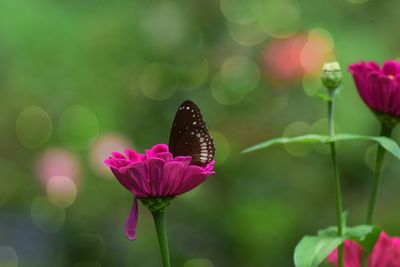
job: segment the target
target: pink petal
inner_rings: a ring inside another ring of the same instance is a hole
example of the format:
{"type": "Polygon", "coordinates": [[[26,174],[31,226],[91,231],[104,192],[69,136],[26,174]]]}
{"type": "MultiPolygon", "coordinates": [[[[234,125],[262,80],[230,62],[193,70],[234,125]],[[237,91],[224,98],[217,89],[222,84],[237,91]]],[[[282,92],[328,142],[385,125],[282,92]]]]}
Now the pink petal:
{"type": "Polygon", "coordinates": [[[136,229],[138,218],[138,207],[137,200],[138,199],[134,198],[133,204],[130,212],[126,221],[125,226],[125,233],[128,239],[131,240],[135,240],[136,238],[136,229]]]}
{"type": "MultiPolygon", "coordinates": [[[[353,241],[346,240],[344,243],[344,267],[361,267],[361,263],[362,249],[360,245],[353,241]]],[[[338,266],[337,261],[338,263],[338,249],[335,249],[327,258],[328,262],[337,267],[338,266]]]]}
{"type": "Polygon", "coordinates": [[[210,176],[205,173],[199,173],[197,174],[191,175],[190,178],[183,181],[181,185],[176,191],[177,195],[179,195],[187,192],[193,189],[202,183],[210,176]]]}
{"type": "Polygon", "coordinates": [[[214,168],[215,160],[213,160],[207,164],[204,168],[204,170],[208,172],[212,172],[214,168]]]}
{"type": "Polygon", "coordinates": [[[398,63],[396,61],[390,60],[385,62],[382,69],[383,69],[384,74],[388,75],[392,75],[395,76],[397,74],[398,70],[398,63]]]}
{"type": "Polygon", "coordinates": [[[126,166],[130,164],[130,162],[124,158],[125,159],[115,158],[110,157],[104,161],[105,165],[107,165],[109,167],[120,168],[126,166]]]}
{"type": "MultiPolygon", "coordinates": [[[[177,191],[178,194],[182,194],[192,189],[200,184],[206,180],[210,175],[214,174],[214,172],[205,171],[205,169],[201,167],[194,165],[190,165],[189,167],[185,169],[185,170],[181,184],[177,191]]],[[[213,165],[211,165],[207,167],[209,168],[213,165]]]]}
{"type": "Polygon", "coordinates": [[[135,151],[131,149],[125,149],[124,152],[127,157],[131,162],[135,162],[143,159],[144,155],[142,154],[140,154],[135,151]]]}
{"type": "Polygon", "coordinates": [[[121,169],[121,173],[125,173],[126,177],[128,177],[130,180],[131,187],[130,191],[135,195],[139,197],[146,197],[151,196],[151,192],[149,184],[149,177],[147,169],[144,162],[138,161],[140,162],[135,162],[121,169]]]}
{"type": "Polygon", "coordinates": [[[128,190],[132,192],[135,191],[135,186],[132,182],[132,179],[128,176],[127,176],[125,172],[122,172],[117,169],[113,167],[111,167],[111,171],[112,171],[114,175],[120,183],[122,185],[128,190]]]}
{"type": "Polygon", "coordinates": [[[392,246],[391,239],[386,233],[382,231],[377,241],[369,258],[369,266],[372,267],[382,267],[384,266],[383,262],[385,258],[387,261],[387,253],[390,248],[391,244],[392,246]]]}
{"type": "Polygon", "coordinates": [[[163,195],[168,196],[173,196],[177,195],[177,190],[181,184],[182,182],[184,170],[184,163],[180,162],[173,161],[165,163],[163,172],[162,191],[163,195]]]}
{"type": "Polygon", "coordinates": [[[374,61],[369,61],[366,63],[366,67],[367,71],[379,71],[380,69],[380,68],[379,64],[374,61]]]}
{"type": "Polygon", "coordinates": [[[169,161],[173,159],[173,155],[169,152],[164,152],[156,154],[153,156],[164,160],[165,161],[169,161]]]}
{"type": "Polygon", "coordinates": [[[112,152],[111,155],[115,158],[121,159],[125,159],[125,156],[122,154],[118,152],[112,152]]]}
{"type": "Polygon", "coordinates": [[[148,158],[146,161],[146,167],[148,171],[148,176],[150,183],[150,188],[152,197],[153,196],[163,196],[161,190],[161,183],[163,179],[163,169],[165,161],[161,159],[157,158],[148,158]]]}
{"type": "Polygon", "coordinates": [[[192,158],[191,156],[178,156],[174,158],[173,161],[181,162],[183,163],[185,168],[189,166],[191,162],[192,158]]]}
{"type": "Polygon", "coordinates": [[[151,148],[152,149],[146,150],[146,156],[148,157],[152,157],[160,153],[167,152],[169,152],[169,148],[168,145],[164,144],[158,144],[154,146],[151,148]]]}
{"type": "Polygon", "coordinates": [[[400,81],[399,77],[400,71],[400,62],[389,60],[384,63],[381,69],[378,64],[372,61],[366,62],[360,62],[350,65],[348,69],[352,74],[358,91],[360,95],[369,108],[376,112],[383,113],[394,116],[400,117],[400,101],[399,97],[400,85],[400,81]]]}
{"type": "Polygon", "coordinates": [[[393,80],[395,79],[390,79],[388,76],[382,75],[379,80],[380,92],[381,98],[382,104],[381,102],[382,107],[381,111],[386,113],[390,113],[391,109],[390,102],[391,102],[392,94],[395,88],[396,84],[397,83],[393,80]]]}

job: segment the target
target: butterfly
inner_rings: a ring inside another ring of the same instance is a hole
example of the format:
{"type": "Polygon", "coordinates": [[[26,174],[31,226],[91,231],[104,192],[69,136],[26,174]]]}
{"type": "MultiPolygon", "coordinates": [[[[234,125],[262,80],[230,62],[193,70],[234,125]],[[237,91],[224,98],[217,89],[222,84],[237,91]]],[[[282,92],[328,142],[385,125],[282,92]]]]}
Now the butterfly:
{"type": "Polygon", "coordinates": [[[190,100],[186,100],[179,107],[174,119],[171,130],[169,142],[169,148],[174,157],[179,156],[192,156],[192,164],[199,166],[204,166],[213,160],[215,155],[215,149],[214,142],[209,133],[200,110],[198,106],[190,100]]]}

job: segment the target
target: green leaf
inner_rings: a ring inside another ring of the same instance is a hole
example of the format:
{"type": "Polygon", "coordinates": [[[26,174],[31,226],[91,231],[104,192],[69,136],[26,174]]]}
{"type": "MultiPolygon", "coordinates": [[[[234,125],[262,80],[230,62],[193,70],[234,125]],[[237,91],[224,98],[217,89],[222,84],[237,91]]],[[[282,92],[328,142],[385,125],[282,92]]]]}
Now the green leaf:
{"type": "Polygon", "coordinates": [[[330,226],[330,227],[323,229],[319,230],[318,232],[318,236],[336,236],[338,235],[337,228],[336,226],[330,226]]]}
{"type": "Polygon", "coordinates": [[[342,243],[345,239],[344,237],[332,236],[304,236],[295,248],[294,257],[295,267],[316,267],[320,265],[332,251],[342,243]]]}
{"type": "MultiPolygon", "coordinates": [[[[358,242],[363,248],[363,249],[369,253],[371,252],[378,238],[381,231],[378,227],[371,225],[360,225],[353,227],[344,227],[344,236],[346,240],[353,240],[358,242]]],[[[328,236],[333,237],[337,236],[337,226],[331,226],[318,232],[318,236],[328,236]]]]}
{"type": "Polygon", "coordinates": [[[345,228],[345,233],[346,239],[350,239],[358,242],[363,248],[363,249],[369,253],[371,252],[378,238],[381,231],[378,227],[371,225],[360,225],[358,226],[345,228]]]}
{"type": "Polygon", "coordinates": [[[327,143],[341,141],[355,141],[360,140],[371,141],[375,142],[379,144],[389,152],[397,158],[400,159],[400,149],[397,143],[393,140],[389,138],[385,137],[366,136],[362,135],[346,134],[338,134],[332,137],[328,135],[322,135],[310,134],[291,138],[285,137],[277,138],[266,141],[246,149],[241,153],[246,153],[270,147],[270,146],[278,144],[295,143],[304,143],[308,144],[317,143],[327,143]]]}
{"type": "Polygon", "coordinates": [[[321,135],[312,134],[308,135],[300,136],[290,138],[286,137],[277,138],[269,140],[266,141],[246,149],[241,153],[246,153],[251,152],[262,149],[267,148],[273,145],[291,143],[307,143],[311,144],[316,143],[326,143],[329,141],[330,137],[326,135],[321,135]]]}
{"type": "Polygon", "coordinates": [[[319,93],[315,95],[320,98],[322,100],[328,102],[332,100],[331,96],[327,95],[329,94],[322,93],[319,93]]]}
{"type": "MultiPolygon", "coordinates": [[[[304,236],[295,249],[294,255],[295,267],[315,267],[322,263],[328,256],[331,252],[346,240],[352,240],[357,242],[362,246],[364,251],[371,252],[376,242],[381,231],[378,227],[371,225],[360,225],[352,227],[344,227],[344,236],[338,236],[337,230],[337,226],[331,226],[318,232],[318,236],[304,236]]],[[[341,216],[346,216],[344,212],[341,216]]]]}

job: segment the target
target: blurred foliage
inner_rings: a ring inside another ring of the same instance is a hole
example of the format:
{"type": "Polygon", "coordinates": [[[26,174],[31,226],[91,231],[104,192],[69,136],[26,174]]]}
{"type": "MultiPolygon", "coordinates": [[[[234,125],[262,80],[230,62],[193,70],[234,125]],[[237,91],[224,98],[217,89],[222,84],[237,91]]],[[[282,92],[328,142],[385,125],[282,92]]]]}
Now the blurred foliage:
{"type": "MultiPolygon", "coordinates": [[[[341,132],[370,135],[378,135],[378,122],[359,99],[350,76],[345,70],[348,64],[358,60],[383,60],[396,58],[400,55],[399,35],[393,34],[393,26],[397,25],[400,15],[400,1],[354,0],[314,1],[279,0],[127,1],[1,0],[0,5],[0,257],[0,265],[37,267],[56,266],[160,266],[158,246],[150,214],[141,206],[136,242],[128,242],[122,232],[133,197],[113,179],[101,163],[108,153],[129,146],[141,151],[157,143],[167,143],[174,113],[182,100],[191,99],[201,107],[206,121],[216,140],[217,154],[216,174],[196,190],[180,197],[168,208],[167,223],[173,266],[196,267],[237,266],[293,266],[292,256],[295,245],[304,235],[333,224],[335,219],[331,168],[326,149],[320,146],[273,147],[269,150],[245,155],[239,154],[244,148],[273,137],[325,132],[326,104],[314,96],[322,90],[319,71],[324,61],[336,59],[344,69],[343,90],[337,108],[337,124],[341,132]]],[[[345,196],[344,203],[349,212],[349,225],[364,223],[367,196],[372,174],[370,168],[374,148],[363,142],[342,143],[338,149],[345,196]]],[[[388,158],[377,210],[375,221],[392,235],[400,235],[398,227],[399,166],[393,157],[388,158]]],[[[400,134],[398,130],[393,137],[398,141],[400,134]]]]}

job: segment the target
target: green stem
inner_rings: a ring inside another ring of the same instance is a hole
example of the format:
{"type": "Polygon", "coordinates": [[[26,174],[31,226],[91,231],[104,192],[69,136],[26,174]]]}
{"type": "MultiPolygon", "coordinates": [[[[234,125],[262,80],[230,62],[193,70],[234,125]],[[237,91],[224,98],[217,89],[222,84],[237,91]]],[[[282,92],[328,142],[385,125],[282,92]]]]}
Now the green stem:
{"type": "Polygon", "coordinates": [[[161,255],[162,257],[163,267],[170,267],[170,261],[168,243],[167,236],[164,219],[164,211],[156,210],[158,211],[152,211],[152,213],[156,229],[159,242],[161,255]]]}
{"type": "MultiPolygon", "coordinates": [[[[369,201],[367,217],[367,224],[371,224],[372,222],[374,212],[376,204],[377,197],[381,181],[381,175],[383,167],[384,158],[386,153],[386,151],[382,146],[378,146],[378,148],[376,156],[376,161],[374,175],[372,188],[369,201]]],[[[392,132],[392,128],[388,127],[383,123],[382,122],[380,136],[390,137],[392,132]]]]}
{"type": "MultiPolygon", "coordinates": [[[[343,236],[344,232],[343,231],[342,210],[342,201],[340,180],[339,175],[339,171],[337,161],[336,150],[336,146],[335,142],[331,142],[330,145],[331,154],[333,167],[334,179],[335,188],[336,206],[336,216],[338,232],[338,236],[343,236]]],[[[334,100],[335,94],[334,90],[329,90],[331,99],[328,103],[328,113],[329,133],[330,137],[335,135],[334,124],[334,100]]],[[[344,267],[344,249],[342,244],[338,248],[338,267],[344,267]]]]}

